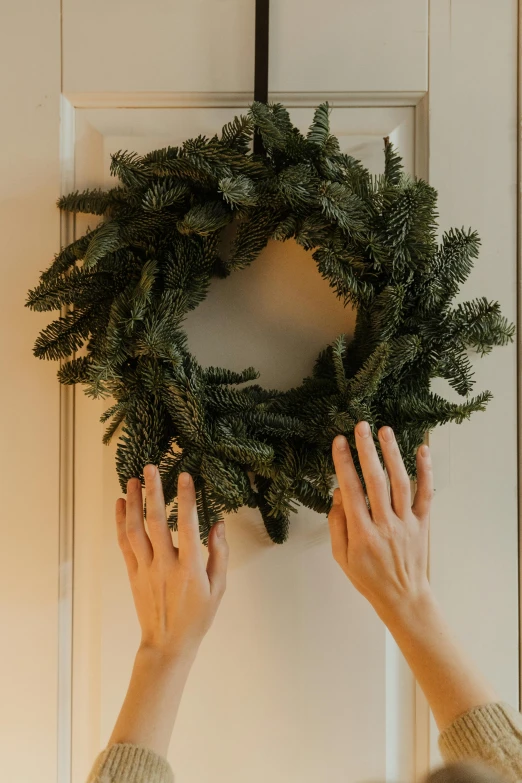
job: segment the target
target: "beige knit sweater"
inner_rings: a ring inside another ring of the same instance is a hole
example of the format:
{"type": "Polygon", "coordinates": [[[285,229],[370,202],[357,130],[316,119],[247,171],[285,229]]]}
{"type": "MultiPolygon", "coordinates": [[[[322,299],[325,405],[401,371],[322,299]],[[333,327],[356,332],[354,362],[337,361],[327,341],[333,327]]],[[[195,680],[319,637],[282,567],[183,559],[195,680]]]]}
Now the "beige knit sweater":
{"type": "MultiPolygon", "coordinates": [[[[473,708],[459,717],[440,734],[438,742],[441,755],[446,763],[468,760],[479,760],[496,769],[506,780],[513,783],[522,781],[522,715],[507,704],[500,702],[473,708]]],[[[86,783],[173,783],[174,779],[172,768],[167,760],[153,751],[142,746],[130,744],[116,744],[105,749],[97,757],[86,783]]]]}

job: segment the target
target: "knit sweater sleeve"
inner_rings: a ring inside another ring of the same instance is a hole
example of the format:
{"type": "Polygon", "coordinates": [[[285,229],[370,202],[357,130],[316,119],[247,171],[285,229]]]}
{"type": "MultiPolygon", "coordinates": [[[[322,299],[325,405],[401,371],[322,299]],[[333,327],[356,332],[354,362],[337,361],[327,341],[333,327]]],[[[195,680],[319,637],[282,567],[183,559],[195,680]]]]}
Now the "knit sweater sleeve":
{"type": "MultiPolygon", "coordinates": [[[[457,718],[439,736],[438,742],[441,755],[446,763],[477,759],[496,769],[506,780],[515,783],[522,780],[522,715],[506,703],[498,702],[473,708],[457,718]]],[[[86,783],[174,783],[173,771],[167,759],[146,747],[126,743],[113,745],[105,749],[97,756],[86,783]]]]}
{"type": "Polygon", "coordinates": [[[148,748],[130,743],[123,743],[110,745],[98,754],[86,783],[174,783],[173,771],[167,759],[148,748]]]}
{"type": "Polygon", "coordinates": [[[481,761],[494,768],[509,782],[522,781],[522,715],[505,702],[498,702],[475,707],[456,718],[450,725],[439,734],[438,743],[441,754],[446,763],[476,759],[481,761]]]}

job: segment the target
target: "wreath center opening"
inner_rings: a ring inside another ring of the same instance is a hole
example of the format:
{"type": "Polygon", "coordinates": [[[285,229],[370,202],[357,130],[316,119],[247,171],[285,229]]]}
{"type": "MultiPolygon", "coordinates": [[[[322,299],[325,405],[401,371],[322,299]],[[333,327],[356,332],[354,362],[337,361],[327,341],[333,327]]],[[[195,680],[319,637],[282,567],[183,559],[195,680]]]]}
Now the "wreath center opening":
{"type": "Polygon", "coordinates": [[[238,372],[253,363],[260,374],[259,381],[265,387],[283,390],[299,385],[304,377],[311,373],[317,355],[342,332],[350,339],[354,332],[356,311],[333,294],[331,286],[320,274],[311,253],[292,240],[281,242],[271,240],[251,265],[223,279],[213,279],[208,294],[198,307],[187,314],[184,326],[190,351],[203,366],[224,366],[238,372]]]}

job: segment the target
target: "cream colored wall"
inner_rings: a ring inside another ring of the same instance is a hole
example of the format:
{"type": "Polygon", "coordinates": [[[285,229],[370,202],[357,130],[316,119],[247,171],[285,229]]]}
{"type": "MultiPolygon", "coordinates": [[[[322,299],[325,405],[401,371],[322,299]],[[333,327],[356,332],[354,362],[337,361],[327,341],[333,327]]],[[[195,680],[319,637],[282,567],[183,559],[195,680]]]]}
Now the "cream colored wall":
{"type": "Polygon", "coordinates": [[[0,332],[0,418],[1,534],[0,557],[0,778],[11,783],[56,781],[57,748],[58,492],[59,394],[55,366],[33,359],[32,348],[37,331],[47,322],[47,315],[36,315],[23,307],[27,290],[52,259],[59,242],[59,214],[54,205],[60,190],[59,132],[60,62],[60,3],[56,0],[11,0],[2,4],[0,31],[0,89],[2,118],[0,129],[0,233],[1,241],[0,332]]]}

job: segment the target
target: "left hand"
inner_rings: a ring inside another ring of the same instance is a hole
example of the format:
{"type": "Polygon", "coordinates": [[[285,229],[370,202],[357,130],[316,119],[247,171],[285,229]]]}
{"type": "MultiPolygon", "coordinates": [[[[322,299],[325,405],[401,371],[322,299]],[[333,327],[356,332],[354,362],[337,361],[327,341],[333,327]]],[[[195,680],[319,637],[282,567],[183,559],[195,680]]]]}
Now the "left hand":
{"type": "Polygon", "coordinates": [[[151,464],[144,467],[145,486],[147,502],[147,532],[144,525],[141,482],[136,478],[130,479],[127,485],[127,500],[119,498],[116,505],[116,515],[118,542],[124,557],[136,609],[142,632],[141,648],[154,650],[164,658],[194,658],[201,641],[211,625],[225,589],[228,558],[228,545],[225,538],[224,522],[220,522],[213,526],[208,541],[208,560],[205,566],[199,530],[194,483],[189,473],[181,473],[178,482],[178,547],[174,546],[166,518],[166,511],[161,481],[157,467],[151,464]]]}
{"type": "Polygon", "coordinates": [[[339,487],[334,493],[333,504],[329,516],[333,556],[359,592],[369,600],[382,619],[389,618],[397,611],[404,611],[413,603],[425,600],[431,591],[427,573],[429,517],[433,491],[432,465],[428,447],[422,444],[417,452],[417,490],[414,498],[411,497],[410,481],[391,427],[381,427],[378,435],[384,461],[390,481],[391,497],[388,492],[386,477],[378,456],[368,422],[361,421],[355,428],[356,445],[371,508],[366,505],[365,494],[355,468],[348,442],[344,436],[338,436],[334,439],[332,451],[339,487]]]}

